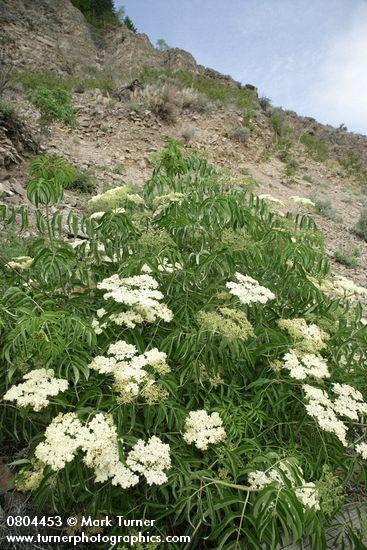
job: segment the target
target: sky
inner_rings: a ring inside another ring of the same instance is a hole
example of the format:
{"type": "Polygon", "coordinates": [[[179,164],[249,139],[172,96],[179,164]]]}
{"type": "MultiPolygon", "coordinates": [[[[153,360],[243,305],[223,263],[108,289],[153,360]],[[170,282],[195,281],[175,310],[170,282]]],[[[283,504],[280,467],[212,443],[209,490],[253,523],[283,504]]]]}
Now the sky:
{"type": "Polygon", "coordinates": [[[182,48],[190,52],[198,63],[230,75],[242,83],[254,84],[259,89],[259,94],[270,98],[273,104],[334,126],[345,124],[350,131],[367,134],[367,0],[115,0],[116,7],[123,5],[139,32],[147,34],[154,46],[158,38],[163,38],[170,46],[182,48]]]}

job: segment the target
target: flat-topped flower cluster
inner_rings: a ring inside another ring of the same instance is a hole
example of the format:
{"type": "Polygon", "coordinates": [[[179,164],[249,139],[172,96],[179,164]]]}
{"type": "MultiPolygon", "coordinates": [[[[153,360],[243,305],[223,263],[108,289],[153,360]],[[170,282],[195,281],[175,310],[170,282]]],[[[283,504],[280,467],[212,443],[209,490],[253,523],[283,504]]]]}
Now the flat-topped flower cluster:
{"type": "Polygon", "coordinates": [[[257,280],[254,279],[247,275],[236,272],[234,276],[237,282],[227,282],[226,286],[231,294],[238,297],[241,303],[248,305],[254,303],[259,303],[264,304],[270,300],[275,299],[275,295],[268,289],[260,285],[257,280]]]}
{"type": "Polygon", "coordinates": [[[286,330],[293,339],[295,343],[297,350],[310,353],[316,353],[326,348],[327,346],[326,342],[331,336],[321,329],[315,324],[307,324],[306,320],[302,318],[294,318],[292,319],[281,319],[277,321],[280,328],[286,330]]]}
{"type": "Polygon", "coordinates": [[[171,464],[169,445],[164,443],[156,436],[151,437],[146,444],[143,440],[138,440],[126,457],[125,465],[120,459],[117,431],[111,416],[99,412],[91,421],[83,425],[75,413],[64,414],[60,413],[45,430],[45,441],[37,445],[34,456],[45,466],[50,466],[51,470],[55,472],[62,470],[66,464],[73,460],[77,452],[81,450],[84,454],[83,461],[85,465],[93,470],[96,482],[104,482],[108,480],[124,489],[134,486],[139,482],[139,476],[143,476],[149,485],[155,484],[159,485],[167,482],[167,476],[164,470],[170,468],[171,464]]]}
{"type": "Polygon", "coordinates": [[[296,350],[291,350],[283,356],[283,368],[287,369],[291,377],[300,380],[302,380],[308,377],[312,377],[317,379],[328,378],[330,377],[330,373],[329,368],[325,360],[321,356],[310,353],[303,353],[296,350]]]}
{"type": "MultiPolygon", "coordinates": [[[[306,401],[306,412],[315,419],[322,430],[332,433],[342,442],[344,446],[348,446],[347,435],[348,427],[342,418],[358,421],[360,416],[367,413],[367,405],[363,400],[362,394],[354,388],[346,384],[335,383],[331,385],[332,397],[327,394],[326,390],[307,384],[303,385],[306,401]]],[[[331,372],[326,361],[318,352],[326,348],[329,335],[314,324],[307,324],[304,318],[280,319],[277,324],[287,331],[294,340],[294,349],[290,349],[283,357],[281,368],[287,369],[291,377],[301,381],[309,377],[319,380],[331,377],[331,372]]],[[[363,443],[355,447],[357,451],[366,456],[367,445],[363,443]]]]}
{"type": "Polygon", "coordinates": [[[161,213],[164,208],[173,204],[182,202],[186,197],[186,195],[182,193],[177,192],[173,192],[168,194],[156,196],[153,200],[153,207],[156,209],[153,216],[157,216],[160,212],[161,213]]]}
{"type": "Polygon", "coordinates": [[[218,413],[214,412],[209,415],[205,410],[200,410],[196,411],[191,411],[185,422],[183,439],[189,444],[194,443],[197,448],[201,450],[206,450],[209,444],[217,444],[223,441],[226,437],[226,433],[223,427],[223,423],[218,413]]]}
{"type": "Polygon", "coordinates": [[[314,324],[307,324],[306,320],[302,318],[295,318],[293,319],[280,319],[277,324],[283,329],[287,331],[293,340],[293,347],[283,357],[283,361],[281,368],[288,370],[291,377],[300,380],[310,377],[321,379],[330,377],[330,371],[327,362],[318,352],[327,347],[326,341],[329,339],[329,335],[314,324]]]}
{"type": "Polygon", "coordinates": [[[340,275],[330,278],[325,278],[320,281],[313,277],[309,276],[308,278],[318,290],[333,298],[340,298],[352,300],[359,296],[367,296],[367,288],[365,288],[355,284],[352,280],[340,275]]]}
{"type": "Polygon", "coordinates": [[[32,257],[28,256],[18,256],[7,262],[6,266],[11,269],[21,270],[20,271],[29,269],[32,265],[34,261],[32,257]]]}
{"type": "Polygon", "coordinates": [[[200,328],[211,332],[215,334],[220,334],[229,340],[237,340],[245,341],[255,336],[254,330],[245,313],[238,309],[234,309],[225,307],[221,307],[216,311],[206,311],[202,310],[197,314],[197,318],[200,328]]]}
{"type": "Polygon", "coordinates": [[[280,201],[282,200],[276,198],[269,194],[260,194],[259,197],[260,199],[271,202],[280,206],[285,206],[283,201],[280,201]]]}
{"type": "Polygon", "coordinates": [[[367,403],[363,402],[363,397],[361,393],[353,387],[346,384],[340,384],[334,383],[332,386],[333,399],[324,390],[308,385],[303,386],[306,399],[308,402],[305,407],[309,415],[315,418],[321,429],[335,434],[345,447],[349,444],[346,439],[348,427],[339,417],[346,418],[354,421],[358,420],[360,416],[367,413],[367,403]]]}
{"type": "MultiPolygon", "coordinates": [[[[176,271],[180,271],[184,268],[182,266],[179,262],[175,262],[173,265],[167,258],[161,258],[163,259],[158,259],[158,271],[164,273],[172,273],[176,271]]],[[[144,264],[141,269],[142,273],[152,273],[153,271],[149,265],[145,264],[144,264]]]]}
{"type": "Polygon", "coordinates": [[[131,189],[127,186],[118,186],[98,195],[93,196],[88,202],[89,209],[95,211],[108,211],[121,208],[128,203],[132,203],[136,205],[142,206],[145,204],[143,199],[139,194],[131,193],[131,189]]]}
{"type": "Polygon", "coordinates": [[[31,371],[24,375],[25,382],[12,386],[6,393],[3,398],[8,401],[16,401],[17,406],[21,408],[30,406],[34,411],[38,412],[49,404],[49,397],[55,396],[64,391],[68,388],[69,384],[67,380],[55,378],[53,369],[48,369],[40,368],[31,371]]]}
{"type": "Polygon", "coordinates": [[[97,284],[97,288],[108,291],[104,295],[105,300],[111,299],[115,302],[126,306],[129,310],[111,315],[110,319],[116,324],[133,328],[138,324],[147,323],[152,323],[160,319],[170,323],[173,317],[172,311],[166,305],[160,302],[164,296],[158,289],[158,284],[153,277],[148,274],[139,275],[125,278],[121,278],[118,274],[115,274],[97,284]]]}
{"type": "Polygon", "coordinates": [[[156,348],[154,348],[139,355],[136,346],[122,340],[110,345],[108,349],[108,356],[96,356],[89,366],[93,370],[97,371],[101,374],[108,374],[114,377],[114,386],[119,395],[119,403],[127,403],[132,401],[139,395],[144,398],[147,403],[151,404],[162,401],[168,396],[167,392],[163,387],[156,384],[153,374],[163,375],[170,372],[170,368],[166,361],[167,355],[156,348]],[[146,368],[150,367],[151,372],[146,368]]]}

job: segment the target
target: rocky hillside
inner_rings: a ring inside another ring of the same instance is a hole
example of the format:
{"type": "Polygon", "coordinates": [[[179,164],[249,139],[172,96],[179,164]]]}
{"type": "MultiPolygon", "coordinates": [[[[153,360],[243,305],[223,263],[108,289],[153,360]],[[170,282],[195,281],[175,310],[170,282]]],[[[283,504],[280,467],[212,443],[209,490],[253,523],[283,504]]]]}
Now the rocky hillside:
{"type": "MultiPolygon", "coordinates": [[[[101,31],[91,28],[82,15],[68,0],[3,0],[0,5],[0,45],[5,65],[12,67],[13,78],[3,93],[3,100],[15,110],[15,123],[11,126],[4,115],[0,120],[0,191],[5,202],[16,204],[24,202],[30,161],[40,147],[42,152],[58,154],[90,174],[99,190],[126,183],[140,186],[151,171],[154,153],[162,147],[166,135],[208,154],[210,161],[235,185],[240,183],[260,195],[272,195],[268,200],[279,210],[312,214],[326,236],[327,248],[334,270],[347,276],[363,286],[367,286],[366,264],[367,242],[354,233],[355,222],[367,205],[366,186],[367,137],[350,134],[345,127],[336,128],[319,124],[314,119],[298,117],[296,113],[273,108],[265,98],[259,99],[254,87],[240,85],[230,78],[198,65],[190,53],[177,49],[159,50],[153,47],[147,36],[133,33],[123,25],[101,31]],[[30,73],[52,72],[60,83],[67,83],[77,120],[75,129],[57,121],[40,133],[37,124],[38,111],[27,98],[30,73]],[[85,76],[100,75],[110,84],[102,86],[85,84],[85,76]],[[292,197],[308,198],[316,205],[310,207],[292,197]],[[139,81],[134,85],[130,85],[135,77],[139,81]]],[[[82,210],[89,197],[71,191],[66,193],[65,210],[76,207],[82,210]]]]}

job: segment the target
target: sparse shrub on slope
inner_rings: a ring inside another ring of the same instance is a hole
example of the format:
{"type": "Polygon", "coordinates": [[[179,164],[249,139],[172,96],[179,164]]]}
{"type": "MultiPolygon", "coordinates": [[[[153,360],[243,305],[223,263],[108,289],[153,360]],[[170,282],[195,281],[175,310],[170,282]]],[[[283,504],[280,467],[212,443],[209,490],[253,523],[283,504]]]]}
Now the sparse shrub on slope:
{"type": "Polygon", "coordinates": [[[170,49],[170,47],[166,41],[163,39],[161,38],[156,41],[156,46],[159,50],[164,51],[166,51],[170,49]]]}
{"type": "Polygon", "coordinates": [[[178,115],[181,110],[188,109],[193,111],[202,112],[206,111],[208,107],[208,102],[206,98],[192,89],[183,88],[174,81],[166,79],[162,79],[153,84],[148,84],[141,90],[136,90],[132,95],[133,101],[139,102],[144,105],[165,122],[172,123],[176,121],[178,115]]]}
{"type": "Polygon", "coordinates": [[[316,160],[321,162],[326,160],[328,156],[328,148],[326,144],[320,139],[310,134],[301,134],[300,141],[305,145],[308,155],[316,160]]]}
{"type": "Polygon", "coordinates": [[[205,95],[198,92],[191,88],[183,88],[179,94],[179,102],[181,105],[182,109],[187,109],[196,112],[206,112],[210,108],[210,104],[208,100],[205,95]]]}
{"type": "Polygon", "coordinates": [[[181,136],[183,139],[185,143],[189,144],[193,139],[196,133],[196,131],[195,127],[189,126],[184,128],[183,128],[181,132],[181,136]]]}
{"type": "Polygon", "coordinates": [[[95,184],[89,173],[85,170],[82,170],[70,164],[61,157],[54,155],[42,155],[34,160],[31,165],[31,181],[37,181],[54,182],[61,185],[63,189],[67,189],[84,192],[90,192],[94,190],[95,184]]]}
{"type": "Polygon", "coordinates": [[[359,218],[355,226],[354,230],[357,235],[366,241],[367,241],[367,209],[364,209],[361,213],[359,218]]]}
{"type": "Polygon", "coordinates": [[[279,112],[275,111],[271,114],[270,119],[270,125],[276,136],[282,136],[284,131],[284,122],[283,118],[279,112]]]}
{"type": "Polygon", "coordinates": [[[4,119],[8,120],[14,117],[15,113],[15,110],[13,105],[9,102],[2,99],[0,99],[0,118],[4,120],[4,119]]]}
{"type": "Polygon", "coordinates": [[[360,253],[359,247],[355,246],[351,251],[339,246],[334,253],[334,257],[337,262],[348,267],[353,269],[357,267],[359,263],[359,259],[360,253]]]}
{"type": "Polygon", "coordinates": [[[292,140],[287,137],[281,137],[277,140],[276,147],[278,158],[284,162],[288,162],[289,161],[293,158],[292,154],[293,144],[292,140]]]}
{"type": "Polygon", "coordinates": [[[43,87],[39,87],[28,93],[27,97],[40,112],[40,116],[37,121],[38,125],[42,128],[49,126],[53,122],[59,120],[70,126],[75,127],[76,125],[76,119],[69,93],[65,90],[58,88],[48,89],[43,87]]]}
{"type": "MultiPolygon", "coordinates": [[[[28,186],[28,197],[37,207],[37,233],[30,248],[32,262],[27,262],[21,274],[15,269],[6,291],[0,295],[2,357],[0,382],[3,396],[0,437],[3,446],[28,455],[14,467],[17,471],[16,487],[28,492],[40,510],[65,515],[119,515],[156,520],[158,534],[190,537],[192,550],[247,548],[273,550],[298,541],[325,550],[327,528],[341,506],[342,496],[352,507],[365,488],[367,449],[365,430],[367,410],[366,358],[367,334],[354,301],[367,292],[344,278],[332,279],[319,234],[312,219],[304,216],[282,217],[269,209],[265,201],[232,187],[225,192],[221,175],[203,158],[192,156],[174,141],[169,140],[139,198],[141,202],[125,200],[124,208],[81,218],[72,212],[66,221],[59,210],[62,189],[56,180],[40,180],[28,186]],[[75,239],[65,240],[65,223],[75,239]]],[[[6,226],[28,227],[24,209],[0,207],[0,221],[6,226]]],[[[122,533],[117,524],[104,532],[110,536],[122,533]]],[[[152,533],[152,525],[139,528],[144,536],[152,533]]],[[[176,550],[183,542],[170,544],[176,550]]]]}
{"type": "Polygon", "coordinates": [[[322,216],[333,221],[340,223],[342,222],[342,217],[337,214],[334,208],[330,199],[320,199],[315,195],[311,193],[310,198],[314,203],[316,212],[322,216]]]}
{"type": "Polygon", "coordinates": [[[173,87],[166,84],[159,87],[151,85],[144,88],[139,94],[140,99],[153,113],[166,122],[170,123],[174,123],[177,117],[178,111],[177,94],[173,87]]]}
{"type": "Polygon", "coordinates": [[[348,149],[345,154],[344,158],[340,160],[340,163],[347,172],[348,175],[353,177],[359,180],[364,184],[367,180],[367,170],[364,166],[360,155],[351,149],[348,149]]]}
{"type": "Polygon", "coordinates": [[[254,126],[253,121],[256,115],[256,113],[253,108],[248,108],[244,110],[242,122],[243,127],[247,128],[252,133],[254,130],[254,126]]]}
{"type": "Polygon", "coordinates": [[[249,128],[243,127],[238,127],[233,133],[232,138],[233,140],[241,143],[245,143],[249,140],[251,136],[251,132],[249,128]]]}
{"type": "Polygon", "coordinates": [[[259,99],[259,103],[262,109],[266,111],[267,111],[270,106],[271,108],[271,99],[265,96],[261,96],[259,99]]]}

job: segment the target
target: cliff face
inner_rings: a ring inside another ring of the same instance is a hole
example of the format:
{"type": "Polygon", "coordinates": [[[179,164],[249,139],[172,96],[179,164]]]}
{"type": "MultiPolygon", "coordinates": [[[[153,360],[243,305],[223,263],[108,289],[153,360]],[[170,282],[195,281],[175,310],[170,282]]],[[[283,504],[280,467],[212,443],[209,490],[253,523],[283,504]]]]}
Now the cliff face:
{"type": "Polygon", "coordinates": [[[2,57],[6,63],[13,65],[16,69],[45,70],[74,73],[83,68],[104,64],[109,66],[116,73],[125,75],[146,65],[156,68],[184,69],[195,72],[199,70],[198,66],[192,55],[180,49],[174,49],[167,51],[160,51],[153,47],[146,35],[133,33],[123,26],[98,33],[88,25],[82,13],[72,5],[69,0],[3,0],[0,4],[0,45],[2,57]]]}
{"type": "Polygon", "coordinates": [[[166,51],[162,51],[155,49],[145,34],[135,34],[127,29],[125,25],[111,30],[105,34],[103,51],[105,64],[113,68],[115,72],[128,75],[146,65],[158,69],[168,68],[174,70],[188,70],[194,72],[199,72],[199,67],[191,54],[181,49],[175,48],[166,51]]]}
{"type": "Polygon", "coordinates": [[[63,71],[73,70],[79,67],[95,64],[98,51],[90,30],[81,12],[73,6],[69,0],[3,0],[0,4],[0,47],[4,61],[11,64],[17,69],[27,69],[40,70],[47,69],[63,71]]]}

